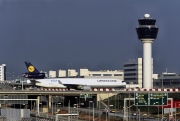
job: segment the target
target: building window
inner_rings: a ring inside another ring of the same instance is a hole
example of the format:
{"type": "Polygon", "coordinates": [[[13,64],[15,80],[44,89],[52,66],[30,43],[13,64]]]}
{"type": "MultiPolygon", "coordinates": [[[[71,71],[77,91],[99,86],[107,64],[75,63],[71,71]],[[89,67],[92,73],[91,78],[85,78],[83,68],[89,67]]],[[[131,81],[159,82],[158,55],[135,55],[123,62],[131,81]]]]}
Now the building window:
{"type": "Polygon", "coordinates": [[[135,73],[132,73],[128,74],[124,74],[124,76],[135,76],[137,74],[135,73]]]}
{"type": "Polygon", "coordinates": [[[124,69],[124,71],[137,71],[137,69],[124,69]]]}
{"type": "Polygon", "coordinates": [[[103,74],[103,76],[112,76],[112,74],[103,74]]]}
{"type": "Polygon", "coordinates": [[[122,74],[114,74],[114,76],[122,76],[122,74]]]}
{"type": "Polygon", "coordinates": [[[92,74],[92,76],[101,76],[101,74],[92,74]]]}
{"type": "Polygon", "coordinates": [[[126,64],[128,65],[124,65],[124,67],[136,66],[138,64],[126,64]]]}

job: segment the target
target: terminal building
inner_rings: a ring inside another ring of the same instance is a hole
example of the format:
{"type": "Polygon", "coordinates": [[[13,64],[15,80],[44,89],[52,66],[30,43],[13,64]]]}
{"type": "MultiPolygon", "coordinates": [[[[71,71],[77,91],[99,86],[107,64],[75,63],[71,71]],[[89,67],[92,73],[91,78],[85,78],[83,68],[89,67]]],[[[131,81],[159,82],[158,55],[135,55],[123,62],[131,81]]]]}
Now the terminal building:
{"type": "Polygon", "coordinates": [[[74,69],[68,69],[68,75],[66,75],[70,78],[77,77],[78,76],[78,72],[74,69]]]}
{"type": "Polygon", "coordinates": [[[56,71],[50,70],[49,73],[49,78],[56,78],[57,76],[56,75],[56,71]]]}
{"type": "MultiPolygon", "coordinates": [[[[124,65],[124,82],[128,83],[127,84],[126,88],[133,88],[137,87],[142,88],[143,82],[143,59],[141,58],[136,58],[138,59],[134,59],[127,61],[124,65]]],[[[152,74],[152,78],[154,78],[151,80],[157,79],[158,77],[158,75],[157,74],[152,74]]],[[[153,58],[152,60],[152,73],[153,73],[153,58]]],[[[153,86],[153,83],[152,84],[153,86]]]]}
{"type": "Polygon", "coordinates": [[[111,70],[105,70],[95,71],[91,71],[87,69],[80,69],[80,77],[89,78],[94,78],[92,77],[97,78],[116,78],[122,80],[124,80],[124,71],[122,70],[113,70],[115,71],[111,70]]]}
{"type": "Polygon", "coordinates": [[[154,88],[180,88],[179,84],[180,86],[180,74],[173,73],[169,73],[165,72],[166,73],[159,74],[157,79],[153,79],[153,82],[154,88]]]}
{"type": "Polygon", "coordinates": [[[66,76],[66,70],[58,70],[58,74],[57,77],[60,78],[65,78],[66,76]]]}
{"type": "Polygon", "coordinates": [[[66,73],[66,70],[58,70],[57,74],[56,76],[56,71],[49,71],[49,78],[57,78],[55,77],[62,78],[75,78],[77,77],[80,78],[78,77],[83,78],[116,78],[122,80],[124,80],[124,71],[122,70],[105,70],[95,71],[91,71],[87,69],[83,68],[83,69],[81,68],[79,72],[79,73],[74,69],[68,69],[66,73]]]}
{"type": "Polygon", "coordinates": [[[62,69],[58,70],[56,71],[58,72],[50,70],[49,73],[49,78],[64,78],[69,77],[67,78],[77,77],[78,76],[78,72],[74,69],[68,69],[66,74],[66,70],[60,70],[62,69]]]}
{"type": "Polygon", "coordinates": [[[2,81],[6,80],[6,64],[2,64],[1,66],[0,64],[0,81],[2,81]]]}
{"type": "Polygon", "coordinates": [[[142,76],[143,72],[143,67],[142,58],[137,58],[139,59],[134,59],[127,61],[124,65],[124,82],[126,82],[128,86],[126,87],[140,87],[141,89],[142,85],[143,75],[142,76]]]}

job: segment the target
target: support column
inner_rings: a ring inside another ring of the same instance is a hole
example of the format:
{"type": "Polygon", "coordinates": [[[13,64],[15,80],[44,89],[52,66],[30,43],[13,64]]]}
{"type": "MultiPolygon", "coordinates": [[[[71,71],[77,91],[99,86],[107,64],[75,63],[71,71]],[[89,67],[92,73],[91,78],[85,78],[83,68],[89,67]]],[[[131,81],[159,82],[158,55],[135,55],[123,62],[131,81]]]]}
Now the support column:
{"type": "Polygon", "coordinates": [[[143,41],[142,40],[143,44],[143,88],[150,89],[152,88],[152,52],[151,47],[152,49],[152,42],[154,41],[146,39],[143,41]]]}
{"type": "Polygon", "coordinates": [[[52,95],[49,95],[48,98],[48,108],[52,108],[52,101],[51,103],[52,99],[52,95]]]}
{"type": "Polygon", "coordinates": [[[41,96],[37,96],[38,101],[41,102],[41,96]]]}
{"type": "MultiPolygon", "coordinates": [[[[40,100],[40,96],[37,96],[37,101],[34,102],[37,104],[34,106],[39,108],[40,100]]],[[[37,110],[39,110],[38,108],[37,110]]]]}
{"type": "Polygon", "coordinates": [[[97,97],[96,100],[97,98],[96,105],[97,103],[96,108],[98,108],[100,107],[100,100],[101,102],[100,98],[100,94],[97,94],[96,97],[97,97]]]}

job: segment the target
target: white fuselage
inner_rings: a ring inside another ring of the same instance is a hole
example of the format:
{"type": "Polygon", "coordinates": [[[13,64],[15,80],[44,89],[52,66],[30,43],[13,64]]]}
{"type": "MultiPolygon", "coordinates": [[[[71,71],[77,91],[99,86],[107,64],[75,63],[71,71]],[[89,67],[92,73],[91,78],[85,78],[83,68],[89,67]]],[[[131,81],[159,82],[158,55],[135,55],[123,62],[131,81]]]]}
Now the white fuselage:
{"type": "Polygon", "coordinates": [[[126,85],[126,83],[122,82],[122,80],[110,78],[98,78],[94,79],[90,78],[54,78],[50,79],[38,79],[36,80],[36,84],[37,86],[46,87],[62,88],[66,88],[67,85],[78,86],[88,86],[92,88],[116,88],[121,87],[126,85]]]}

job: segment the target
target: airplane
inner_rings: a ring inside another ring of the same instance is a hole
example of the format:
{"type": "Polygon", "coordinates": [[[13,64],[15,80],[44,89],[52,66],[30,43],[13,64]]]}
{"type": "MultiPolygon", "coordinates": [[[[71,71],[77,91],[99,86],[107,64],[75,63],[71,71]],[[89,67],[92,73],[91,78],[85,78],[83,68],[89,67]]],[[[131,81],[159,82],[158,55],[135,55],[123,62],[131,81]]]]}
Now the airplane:
{"type": "Polygon", "coordinates": [[[39,72],[30,62],[26,61],[25,63],[29,72],[24,74],[27,74],[27,76],[24,76],[29,79],[28,82],[28,83],[32,83],[37,86],[47,88],[67,88],[68,90],[72,89],[81,90],[90,90],[92,88],[121,88],[126,86],[126,83],[121,80],[112,78],[45,78],[44,79],[45,75],[44,73],[39,73],[39,72]]]}
{"type": "Polygon", "coordinates": [[[68,90],[72,89],[79,90],[91,90],[91,88],[121,88],[126,86],[126,83],[121,80],[112,78],[51,78],[53,79],[49,78],[45,78],[47,79],[38,79],[34,80],[36,81],[35,85],[38,86],[42,87],[55,88],[67,88],[68,90]]]}
{"type": "Polygon", "coordinates": [[[25,61],[25,64],[27,68],[28,72],[24,73],[23,73],[22,77],[30,79],[44,79],[45,77],[45,73],[40,73],[29,61],[25,61]]]}

